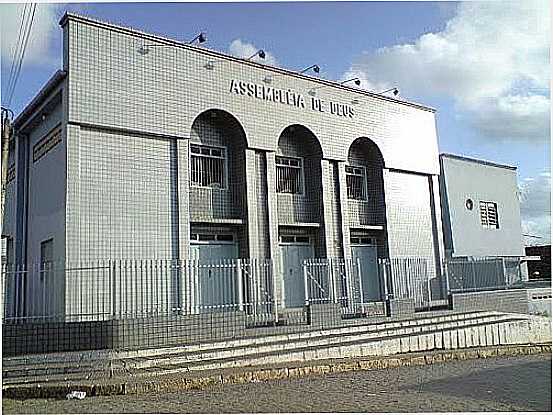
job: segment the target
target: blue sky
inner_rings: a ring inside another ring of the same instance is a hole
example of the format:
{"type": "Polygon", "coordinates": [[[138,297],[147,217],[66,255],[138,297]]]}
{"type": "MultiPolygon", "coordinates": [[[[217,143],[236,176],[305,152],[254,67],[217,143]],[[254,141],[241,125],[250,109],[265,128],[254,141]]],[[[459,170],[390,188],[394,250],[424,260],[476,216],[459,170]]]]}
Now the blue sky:
{"type": "MultiPolygon", "coordinates": [[[[403,98],[436,107],[440,150],[518,166],[526,233],[550,236],[550,130],[549,53],[550,19],[549,3],[544,0],[533,2],[474,2],[466,3],[444,2],[191,3],[61,4],[43,6],[39,14],[11,107],[18,113],[61,64],[61,32],[57,24],[64,11],[69,10],[173,38],[187,40],[200,31],[208,32],[208,48],[240,55],[253,48],[264,48],[278,66],[298,70],[315,63],[321,66],[320,77],[338,80],[357,75],[363,80],[362,88],[379,91],[397,85],[403,98]]],[[[9,40],[18,24],[21,7],[0,5],[2,20],[2,61],[1,65],[3,104],[11,60],[9,40]]]]}

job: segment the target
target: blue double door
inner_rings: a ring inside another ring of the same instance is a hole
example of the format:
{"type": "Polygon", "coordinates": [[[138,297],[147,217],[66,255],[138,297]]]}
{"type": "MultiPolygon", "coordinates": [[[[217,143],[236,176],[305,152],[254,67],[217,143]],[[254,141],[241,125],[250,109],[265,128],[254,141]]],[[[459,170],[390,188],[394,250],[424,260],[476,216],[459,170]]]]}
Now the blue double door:
{"type": "Polygon", "coordinates": [[[229,260],[238,259],[238,247],[236,243],[218,243],[195,244],[191,244],[190,249],[190,259],[197,262],[196,273],[194,281],[198,286],[198,299],[200,307],[206,312],[213,311],[228,311],[234,308],[238,300],[237,296],[238,290],[237,271],[235,266],[229,260]]]}
{"type": "Polygon", "coordinates": [[[314,258],[314,247],[308,242],[306,243],[280,243],[280,250],[281,270],[283,279],[284,305],[287,308],[293,308],[302,307],[305,303],[306,298],[303,265],[304,259],[314,258]]]}
{"type": "Polygon", "coordinates": [[[352,258],[354,262],[359,264],[358,276],[360,276],[361,290],[362,295],[361,302],[363,303],[381,300],[381,290],[378,266],[378,261],[377,248],[375,245],[363,244],[352,244],[351,247],[352,258]]]}

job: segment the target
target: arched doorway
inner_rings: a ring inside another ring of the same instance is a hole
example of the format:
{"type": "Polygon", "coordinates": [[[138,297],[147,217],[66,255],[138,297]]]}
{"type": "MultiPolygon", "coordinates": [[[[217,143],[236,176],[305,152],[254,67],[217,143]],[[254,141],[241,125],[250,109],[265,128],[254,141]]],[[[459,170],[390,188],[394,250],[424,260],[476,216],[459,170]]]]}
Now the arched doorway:
{"type": "Polygon", "coordinates": [[[388,257],[386,231],[386,212],[383,176],[384,160],[378,146],[368,138],[362,137],[355,140],[349,148],[347,162],[345,169],[347,193],[347,219],[349,230],[351,255],[354,261],[358,262],[361,268],[362,302],[378,301],[382,299],[383,289],[378,270],[378,258],[388,257]]]}
{"type": "Polygon", "coordinates": [[[308,258],[321,257],[325,255],[324,233],[322,229],[322,174],[321,169],[322,149],[316,136],[306,127],[299,125],[291,125],[284,129],[280,135],[275,159],[276,167],[276,188],[278,208],[279,228],[279,249],[283,282],[284,304],[286,308],[302,307],[305,303],[305,290],[303,270],[303,261],[308,258]]]}
{"type": "Polygon", "coordinates": [[[245,132],[236,118],[227,112],[216,109],[211,109],[200,114],[193,122],[190,138],[189,157],[190,213],[190,258],[202,264],[195,281],[189,283],[199,285],[199,305],[205,307],[205,311],[211,312],[214,305],[219,307],[236,304],[238,291],[235,279],[229,272],[221,272],[217,266],[229,260],[246,256],[248,251],[245,221],[247,214],[245,176],[246,172],[245,151],[247,144],[245,132]]]}

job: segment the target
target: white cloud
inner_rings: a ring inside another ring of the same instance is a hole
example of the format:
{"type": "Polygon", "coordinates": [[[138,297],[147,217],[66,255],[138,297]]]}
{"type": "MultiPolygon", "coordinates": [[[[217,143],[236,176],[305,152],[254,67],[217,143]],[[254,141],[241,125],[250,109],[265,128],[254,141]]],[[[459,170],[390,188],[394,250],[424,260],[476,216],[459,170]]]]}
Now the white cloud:
{"type": "MultiPolygon", "coordinates": [[[[61,38],[61,30],[58,24],[59,17],[58,12],[63,5],[51,4],[38,4],[36,8],[31,31],[24,59],[24,65],[35,65],[52,64],[54,60],[59,61],[59,56],[54,56],[51,49],[51,45],[54,40],[61,38]]],[[[4,4],[0,5],[0,53],[1,59],[11,64],[18,37],[19,30],[21,22],[21,17],[25,4],[20,3],[18,4],[4,4]]]]}
{"type": "Polygon", "coordinates": [[[346,76],[360,76],[366,89],[381,90],[397,85],[405,96],[447,96],[453,98],[466,120],[488,137],[503,139],[537,140],[547,140],[550,134],[549,109],[550,105],[549,90],[550,76],[549,72],[550,24],[549,2],[545,0],[532,1],[500,2],[467,2],[459,4],[455,16],[448,21],[442,32],[424,34],[413,43],[381,48],[373,53],[365,53],[356,58],[346,76]]]}
{"type": "MultiPolygon", "coordinates": [[[[230,43],[229,50],[230,54],[240,58],[247,58],[253,55],[260,49],[254,45],[250,43],[244,42],[240,39],[235,39],[230,43]]],[[[265,59],[262,59],[257,56],[251,59],[254,61],[274,66],[278,66],[278,63],[275,57],[270,53],[265,50],[265,59]]]]}
{"type": "Polygon", "coordinates": [[[551,176],[550,172],[544,172],[536,177],[524,179],[520,186],[521,211],[523,226],[523,233],[541,237],[541,239],[531,238],[527,238],[528,243],[537,243],[541,244],[550,243],[551,239],[551,176]]]}

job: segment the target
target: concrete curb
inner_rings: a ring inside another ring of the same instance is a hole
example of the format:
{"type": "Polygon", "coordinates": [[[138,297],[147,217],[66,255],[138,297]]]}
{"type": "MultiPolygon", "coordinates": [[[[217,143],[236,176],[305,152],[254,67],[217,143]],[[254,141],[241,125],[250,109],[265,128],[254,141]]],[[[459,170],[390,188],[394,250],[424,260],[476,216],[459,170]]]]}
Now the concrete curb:
{"type": "Polygon", "coordinates": [[[502,346],[470,348],[369,358],[310,362],[301,362],[291,363],[284,367],[247,367],[202,374],[201,372],[186,377],[178,375],[158,376],[137,381],[132,379],[123,379],[119,382],[110,382],[93,384],[75,383],[48,385],[33,384],[3,387],[3,397],[13,399],[48,398],[65,398],[66,394],[73,390],[84,391],[90,396],[99,396],[167,392],[204,389],[211,386],[222,384],[235,384],[273,380],[298,378],[310,375],[314,375],[362,370],[375,370],[411,366],[419,366],[452,361],[507,356],[533,355],[551,352],[551,343],[545,344],[502,346]]]}

